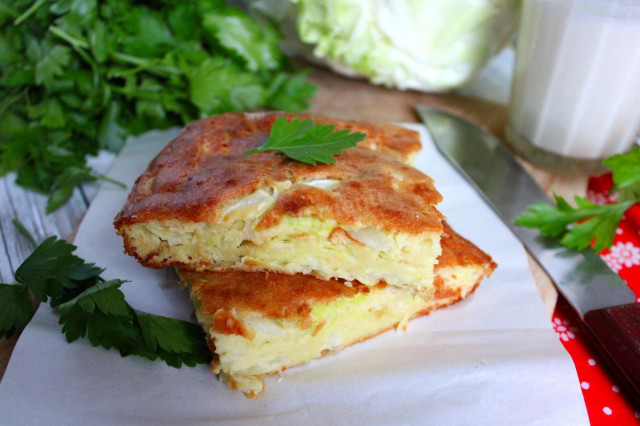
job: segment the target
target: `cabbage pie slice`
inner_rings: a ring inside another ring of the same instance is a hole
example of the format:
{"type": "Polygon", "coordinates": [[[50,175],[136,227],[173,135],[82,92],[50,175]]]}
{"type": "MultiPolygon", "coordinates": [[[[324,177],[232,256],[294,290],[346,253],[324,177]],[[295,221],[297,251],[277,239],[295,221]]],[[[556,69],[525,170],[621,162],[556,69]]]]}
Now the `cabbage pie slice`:
{"type": "MultiPolygon", "coordinates": [[[[192,123],[164,148],[138,179],[125,205],[115,220],[116,231],[124,238],[125,251],[146,266],[158,268],[172,266],[193,271],[237,269],[247,271],[275,271],[290,274],[309,274],[322,279],[356,280],[367,286],[385,284],[433,290],[433,266],[441,251],[442,216],[434,207],[442,200],[431,178],[398,160],[408,161],[420,146],[418,133],[391,125],[367,125],[311,116],[317,122],[366,132],[369,136],[357,147],[347,149],[337,156],[335,164],[312,166],[288,159],[279,153],[263,152],[247,156],[242,154],[262,144],[279,114],[224,114],[192,123]]],[[[311,117],[286,115],[287,119],[311,117]]]]}

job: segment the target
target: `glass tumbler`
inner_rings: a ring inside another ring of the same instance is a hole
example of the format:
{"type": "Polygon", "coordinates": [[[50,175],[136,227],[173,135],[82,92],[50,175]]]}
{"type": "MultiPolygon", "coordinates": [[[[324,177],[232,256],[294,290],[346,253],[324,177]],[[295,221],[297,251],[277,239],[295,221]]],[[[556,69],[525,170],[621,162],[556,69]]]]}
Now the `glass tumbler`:
{"type": "Polygon", "coordinates": [[[508,142],[517,153],[535,165],[559,172],[596,172],[604,169],[601,160],[614,154],[628,151],[637,142],[640,125],[640,0],[524,0],[516,43],[516,59],[506,132],[508,142]]]}

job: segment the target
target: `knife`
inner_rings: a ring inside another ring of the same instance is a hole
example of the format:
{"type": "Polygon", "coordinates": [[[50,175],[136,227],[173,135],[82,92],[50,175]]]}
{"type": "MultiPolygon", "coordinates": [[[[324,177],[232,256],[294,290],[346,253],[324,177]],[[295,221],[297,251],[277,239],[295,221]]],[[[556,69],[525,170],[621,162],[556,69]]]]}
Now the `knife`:
{"type": "Polygon", "coordinates": [[[540,235],[537,230],[516,226],[513,221],[532,204],[539,202],[553,203],[550,198],[521,166],[509,150],[493,135],[472,122],[425,105],[415,105],[416,111],[427,127],[438,149],[449,161],[476,189],[549,276],[558,290],[569,302],[578,313],[590,335],[593,345],[634,404],[640,408],[640,305],[627,285],[591,250],[578,251],[562,246],[557,239],[540,235]]]}

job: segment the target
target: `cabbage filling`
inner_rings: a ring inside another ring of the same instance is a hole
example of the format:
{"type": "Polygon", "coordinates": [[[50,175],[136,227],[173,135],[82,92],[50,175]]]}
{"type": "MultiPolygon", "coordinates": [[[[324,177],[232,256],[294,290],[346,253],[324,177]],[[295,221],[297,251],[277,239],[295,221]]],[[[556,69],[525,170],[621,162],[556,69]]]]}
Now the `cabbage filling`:
{"type": "MultiPolygon", "coordinates": [[[[366,285],[374,285],[382,281],[394,285],[422,288],[431,286],[433,279],[433,266],[441,251],[438,233],[432,232],[415,235],[388,232],[368,226],[354,227],[343,225],[331,220],[324,221],[314,217],[283,216],[279,224],[266,229],[257,226],[266,212],[271,209],[280,192],[292,184],[282,184],[280,188],[261,189],[222,210],[222,220],[218,223],[184,223],[176,220],[156,221],[130,225],[126,231],[139,256],[150,260],[169,261],[201,270],[227,268],[276,270],[281,272],[311,274],[323,279],[340,278],[347,280],[357,280],[366,285]]],[[[329,180],[317,184],[327,187],[333,185],[329,180]]]]}
{"type": "Polygon", "coordinates": [[[301,364],[398,326],[403,327],[408,321],[425,307],[425,300],[431,300],[430,292],[417,292],[396,287],[387,286],[351,297],[344,297],[334,301],[314,304],[311,309],[310,318],[282,319],[264,318],[260,312],[250,311],[233,311],[233,317],[251,331],[250,337],[234,334],[223,334],[214,330],[212,320],[201,313],[197,297],[191,294],[198,319],[215,343],[218,360],[211,371],[220,375],[220,379],[231,386],[244,392],[249,396],[258,396],[263,390],[263,376],[281,371],[286,368],[301,364]]]}

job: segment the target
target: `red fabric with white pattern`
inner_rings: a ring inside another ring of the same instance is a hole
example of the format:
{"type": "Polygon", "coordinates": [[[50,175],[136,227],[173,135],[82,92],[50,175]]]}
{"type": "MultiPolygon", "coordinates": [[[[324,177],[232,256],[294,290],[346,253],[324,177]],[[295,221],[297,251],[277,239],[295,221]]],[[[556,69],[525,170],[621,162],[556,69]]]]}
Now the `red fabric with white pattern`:
{"type": "MultiPolygon", "coordinates": [[[[586,340],[586,331],[575,312],[563,297],[560,295],[552,318],[552,324],[562,343],[574,361],[585,401],[591,425],[640,425],[640,411],[636,411],[621,394],[617,385],[605,372],[598,357],[590,348],[586,340]]],[[[636,204],[626,212],[618,228],[613,246],[599,254],[603,259],[630,287],[637,297],[636,301],[640,303],[640,204],[636,204]]],[[[587,196],[591,201],[600,204],[615,201],[615,196],[608,195],[612,184],[611,174],[607,174],[589,179],[587,196]]]]}

